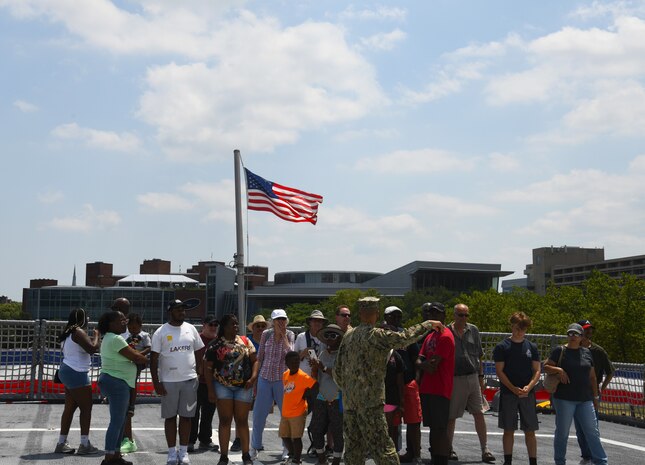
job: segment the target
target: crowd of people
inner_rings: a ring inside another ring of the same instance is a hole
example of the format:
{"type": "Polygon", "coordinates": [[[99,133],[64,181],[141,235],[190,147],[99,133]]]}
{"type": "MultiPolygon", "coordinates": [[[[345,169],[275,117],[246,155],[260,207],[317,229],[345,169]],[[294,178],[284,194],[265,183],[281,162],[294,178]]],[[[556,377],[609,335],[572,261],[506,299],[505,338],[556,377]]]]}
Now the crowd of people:
{"type": "MultiPolygon", "coordinates": [[[[84,309],[74,309],[59,337],[63,358],[58,374],[67,394],[55,453],[89,455],[102,453],[89,440],[93,396],[88,374],[93,353],[101,353],[101,369],[97,386],[109,405],[110,421],[106,432],[103,465],[133,465],[123,456],[138,450],[132,430],[138,376],[148,364],[155,392],[161,399],[161,412],[168,449],[167,465],[190,464],[190,453],[197,448],[219,452],[219,465],[229,465],[229,451],[241,451],[243,465],[251,465],[264,449],[263,438],[267,417],[277,407],[281,417],[278,434],[283,444],[282,465],[300,465],[304,453],[303,436],[307,430],[318,465],[338,465],[343,457],[347,465],[363,464],[368,456],[378,464],[421,463],[421,426],[429,427],[432,465],[444,465],[459,458],[454,443],[455,421],[467,411],[473,418],[484,464],[497,461],[488,444],[484,413],[490,408],[486,399],[482,341],[478,328],[469,322],[470,310],[466,304],[455,304],[452,323],[446,325],[446,309],[441,302],[427,302],[421,306],[422,322],[406,329],[401,326],[403,310],[393,305],[381,312],[379,298],[365,297],[357,302],[359,324],[352,328],[350,306],[337,307],[332,325],[320,310],[314,310],[306,320],[306,330],[297,336],[289,328],[286,310],[274,309],[268,322],[259,314],[245,327],[252,336],[240,335],[240,323],[234,314],[224,315],[220,321],[211,316],[204,318],[201,332],[185,320],[187,304],[177,299],[168,305],[168,320],[150,336],[142,330],[142,317],[130,313],[128,300],[120,297],[100,319],[92,337],[86,333],[88,320],[84,309]],[[80,410],[81,441],[77,450],[69,445],[68,434],[76,408],[80,410]],[[218,413],[217,444],[213,442],[213,417],[218,413]],[[399,433],[402,424],[406,424],[405,447],[399,433]],[[254,423],[250,432],[249,415],[254,423]],[[235,435],[230,434],[235,421],[235,435]]],[[[600,439],[597,413],[601,390],[606,388],[615,371],[605,351],[592,341],[593,325],[586,319],[567,327],[567,343],[554,349],[543,364],[544,372],[557,377],[558,385],[551,398],[557,419],[552,457],[556,465],[565,465],[568,433],[574,422],[583,464],[605,465],[608,461],[600,439]]],[[[509,320],[511,335],[495,346],[492,357],[500,384],[498,426],[502,431],[503,465],[512,465],[514,436],[519,426],[524,435],[530,465],[537,465],[537,420],[535,392],[543,370],[537,346],[525,337],[533,322],[523,312],[515,312],[509,320]]]]}

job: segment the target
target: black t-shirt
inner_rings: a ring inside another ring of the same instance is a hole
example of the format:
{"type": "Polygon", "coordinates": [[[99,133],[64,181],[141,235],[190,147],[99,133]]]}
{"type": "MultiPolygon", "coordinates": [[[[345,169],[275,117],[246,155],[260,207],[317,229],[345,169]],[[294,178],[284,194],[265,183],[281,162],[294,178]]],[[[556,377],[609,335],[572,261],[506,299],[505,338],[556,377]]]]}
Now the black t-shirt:
{"type": "MultiPolygon", "coordinates": [[[[569,378],[569,383],[565,384],[559,383],[556,392],[552,395],[558,399],[582,402],[593,400],[593,393],[590,380],[590,371],[593,367],[593,360],[590,350],[581,346],[579,349],[566,349],[559,366],[566,372],[569,378]]],[[[562,346],[553,349],[549,359],[556,363],[559,359],[562,350],[562,346]]]]}
{"type": "Polygon", "coordinates": [[[404,363],[402,357],[397,351],[393,351],[388,359],[386,370],[385,385],[385,403],[392,405],[402,405],[403,401],[400,396],[400,393],[397,381],[397,375],[404,372],[404,363]]]}
{"type": "Polygon", "coordinates": [[[416,342],[403,349],[396,350],[402,358],[404,365],[404,383],[407,384],[416,378],[416,366],[415,364],[419,354],[420,349],[418,344],[416,342]]]}
{"type": "MultiPolygon", "coordinates": [[[[521,387],[528,385],[533,375],[533,371],[532,366],[534,361],[539,361],[539,353],[536,345],[525,338],[522,342],[513,342],[510,338],[506,338],[495,347],[493,351],[493,358],[495,362],[504,362],[504,367],[503,371],[514,386],[521,387]]],[[[508,393],[512,392],[505,385],[501,384],[501,388],[502,392],[508,393]]]]}

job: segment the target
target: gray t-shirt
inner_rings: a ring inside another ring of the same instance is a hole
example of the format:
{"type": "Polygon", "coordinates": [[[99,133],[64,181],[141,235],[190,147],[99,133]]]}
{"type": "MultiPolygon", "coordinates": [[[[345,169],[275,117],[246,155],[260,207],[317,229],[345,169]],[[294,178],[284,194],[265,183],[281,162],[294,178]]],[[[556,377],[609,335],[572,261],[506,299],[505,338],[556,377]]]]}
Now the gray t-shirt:
{"type": "Polygon", "coordinates": [[[319,387],[318,399],[324,400],[330,402],[336,400],[338,397],[339,389],[332,376],[331,375],[331,371],[335,364],[337,352],[331,353],[326,349],[319,354],[319,359],[323,366],[327,368],[326,373],[319,371],[318,381],[319,387]]]}
{"type": "Polygon", "coordinates": [[[455,366],[454,375],[459,376],[476,373],[479,373],[480,367],[480,360],[483,355],[481,337],[478,328],[474,325],[467,323],[464,332],[463,337],[459,337],[457,331],[453,328],[452,324],[449,326],[453,333],[455,344],[455,366]]]}

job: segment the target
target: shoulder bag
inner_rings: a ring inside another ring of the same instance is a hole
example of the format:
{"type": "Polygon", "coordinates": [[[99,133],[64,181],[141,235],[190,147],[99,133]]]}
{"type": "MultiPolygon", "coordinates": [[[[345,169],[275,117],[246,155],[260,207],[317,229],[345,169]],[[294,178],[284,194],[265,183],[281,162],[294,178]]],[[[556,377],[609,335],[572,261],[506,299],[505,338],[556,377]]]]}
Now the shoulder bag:
{"type": "MultiPolygon", "coordinates": [[[[543,382],[543,386],[546,391],[551,394],[555,392],[560,382],[559,374],[546,374],[543,382]]],[[[562,349],[559,357],[556,366],[560,366],[562,361],[563,355],[565,351],[565,345],[560,348],[562,349]]]]}

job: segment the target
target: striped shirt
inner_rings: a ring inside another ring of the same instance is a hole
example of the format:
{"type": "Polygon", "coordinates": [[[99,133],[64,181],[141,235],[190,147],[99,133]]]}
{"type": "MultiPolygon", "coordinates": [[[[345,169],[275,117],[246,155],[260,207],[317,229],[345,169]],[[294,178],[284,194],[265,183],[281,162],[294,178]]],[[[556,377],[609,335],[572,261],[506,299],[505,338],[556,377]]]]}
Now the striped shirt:
{"type": "Polygon", "coordinates": [[[259,376],[268,381],[282,381],[283,374],[286,370],[285,357],[286,353],[293,350],[295,338],[294,332],[287,330],[286,333],[288,341],[288,346],[284,344],[284,340],[277,341],[274,336],[275,333],[272,328],[263,332],[260,341],[258,353],[258,359],[261,365],[259,376]]]}

